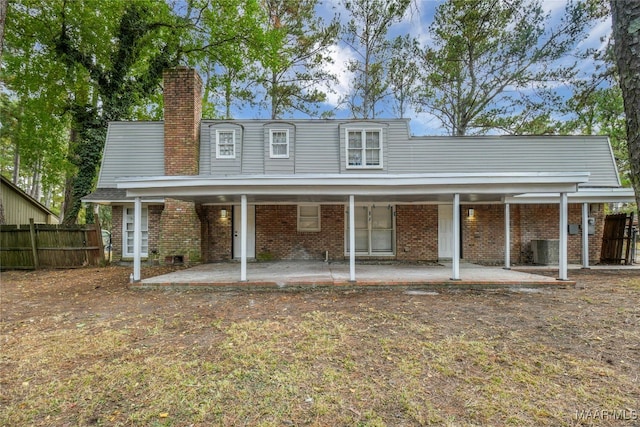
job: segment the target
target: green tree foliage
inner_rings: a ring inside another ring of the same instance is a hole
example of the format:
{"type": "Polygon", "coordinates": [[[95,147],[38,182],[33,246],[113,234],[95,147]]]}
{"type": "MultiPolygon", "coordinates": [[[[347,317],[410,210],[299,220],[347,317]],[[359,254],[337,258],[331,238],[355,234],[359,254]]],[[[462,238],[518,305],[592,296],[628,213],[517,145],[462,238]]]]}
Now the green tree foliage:
{"type": "Polygon", "coordinates": [[[638,53],[640,49],[640,2],[632,0],[611,0],[612,22],[614,41],[614,50],[621,91],[624,102],[624,108],[626,120],[627,145],[629,154],[630,174],[631,181],[635,190],[637,207],[640,207],[640,57],[638,53]]]}
{"type": "Polygon", "coordinates": [[[560,132],[571,134],[576,133],[590,135],[596,134],[609,136],[623,186],[629,186],[631,182],[624,112],[624,106],[613,55],[612,43],[604,49],[588,52],[590,61],[594,66],[593,72],[584,78],[577,78],[572,81],[573,95],[566,101],[565,112],[568,118],[559,124],[560,132]]]}
{"type": "Polygon", "coordinates": [[[390,46],[391,55],[388,72],[388,82],[393,101],[392,109],[396,116],[403,119],[406,115],[407,109],[411,106],[417,94],[419,74],[420,70],[418,60],[420,51],[417,40],[409,35],[395,37],[390,46]]]}
{"type": "MultiPolygon", "coordinates": [[[[44,143],[65,147],[66,164],[71,168],[67,175],[64,217],[64,223],[75,223],[81,207],[80,199],[92,190],[100,160],[108,121],[129,118],[133,108],[158,87],[160,73],[164,67],[176,63],[176,58],[162,34],[166,27],[158,25],[158,17],[166,18],[171,15],[167,6],[153,1],[139,1],[131,3],[124,1],[86,1],[81,3],[64,0],[45,2],[24,0],[12,4],[9,9],[7,38],[6,65],[3,76],[9,90],[27,107],[23,110],[30,116],[46,113],[52,117],[48,120],[38,122],[41,126],[29,135],[29,140],[22,144],[18,138],[15,142],[24,158],[24,148],[37,149],[44,143]],[[66,125],[68,137],[57,141],[44,138],[48,130],[58,128],[61,123],[66,125]]],[[[30,122],[23,118],[20,122],[22,127],[30,122]]]]}
{"type": "MultiPolygon", "coordinates": [[[[69,0],[17,0],[9,6],[5,56],[7,65],[2,71],[7,88],[20,105],[37,102],[40,110],[68,124],[66,157],[70,170],[67,176],[64,216],[64,223],[75,223],[81,206],[80,199],[93,190],[109,121],[143,117],[150,114],[157,116],[159,109],[152,103],[159,102],[160,83],[163,69],[182,63],[194,65],[226,57],[229,53],[228,46],[244,42],[258,33],[253,16],[259,9],[255,0],[242,2],[187,0],[174,4],[153,0],[109,0],[87,0],[80,2],[69,0]],[[247,29],[247,22],[255,23],[247,29]]],[[[29,146],[37,147],[42,130],[30,134],[29,146]]],[[[24,145],[17,139],[13,141],[24,153],[24,145]]],[[[30,106],[28,114],[37,114],[30,106]]],[[[64,141],[57,140],[59,146],[65,146],[64,141]]]]}
{"type": "Polygon", "coordinates": [[[343,38],[345,43],[351,47],[355,54],[355,58],[348,62],[347,69],[353,74],[351,92],[345,100],[354,118],[375,118],[380,112],[379,104],[388,94],[389,81],[387,77],[387,69],[390,56],[390,44],[387,37],[390,26],[402,19],[411,4],[411,0],[349,0],[344,3],[351,17],[346,27],[343,38]]]}
{"type": "Polygon", "coordinates": [[[451,135],[464,135],[468,133],[482,133],[494,129],[515,133],[527,129],[545,130],[549,122],[549,107],[559,101],[553,89],[555,85],[566,83],[575,75],[574,62],[561,63],[584,36],[592,17],[592,8],[582,3],[569,3],[562,19],[558,24],[552,25],[550,16],[537,0],[516,0],[508,2],[489,0],[449,0],[438,7],[430,31],[432,43],[424,52],[423,91],[419,102],[423,110],[435,115],[451,135]]]}
{"type": "Polygon", "coordinates": [[[326,26],[323,19],[315,15],[317,0],[264,0],[262,3],[266,14],[268,30],[271,36],[260,61],[263,71],[257,82],[264,88],[266,102],[272,119],[279,118],[285,114],[296,111],[311,116],[318,116],[317,104],[326,101],[326,93],[319,87],[328,86],[336,77],[327,71],[326,64],[333,61],[327,49],[334,44],[340,27],[335,19],[326,26]]]}

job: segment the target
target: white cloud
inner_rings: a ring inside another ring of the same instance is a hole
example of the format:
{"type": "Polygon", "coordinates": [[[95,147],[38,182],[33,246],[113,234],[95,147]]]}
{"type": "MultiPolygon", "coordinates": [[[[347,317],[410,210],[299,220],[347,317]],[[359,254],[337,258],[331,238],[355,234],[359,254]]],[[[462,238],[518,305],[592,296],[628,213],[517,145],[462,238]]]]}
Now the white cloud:
{"type": "Polygon", "coordinates": [[[351,73],[346,69],[346,65],[349,60],[353,58],[353,53],[347,46],[334,45],[329,48],[330,55],[333,59],[333,63],[326,63],[324,67],[329,72],[337,76],[338,80],[337,84],[327,88],[330,90],[327,94],[327,103],[334,107],[338,106],[339,102],[350,90],[351,73]]]}

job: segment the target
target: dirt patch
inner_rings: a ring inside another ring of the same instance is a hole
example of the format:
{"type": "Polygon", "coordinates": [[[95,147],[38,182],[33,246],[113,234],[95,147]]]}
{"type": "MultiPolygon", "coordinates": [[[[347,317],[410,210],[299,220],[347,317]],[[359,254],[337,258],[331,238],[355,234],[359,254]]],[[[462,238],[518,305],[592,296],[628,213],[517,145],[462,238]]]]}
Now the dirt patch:
{"type": "MultiPolygon", "coordinates": [[[[464,291],[398,290],[229,291],[177,290],[129,290],[129,267],[1,273],[0,424],[7,425],[465,425],[640,425],[640,271],[571,271],[577,287],[464,291]]],[[[143,277],[162,274],[171,269],[158,267],[143,269],[143,277]]]]}

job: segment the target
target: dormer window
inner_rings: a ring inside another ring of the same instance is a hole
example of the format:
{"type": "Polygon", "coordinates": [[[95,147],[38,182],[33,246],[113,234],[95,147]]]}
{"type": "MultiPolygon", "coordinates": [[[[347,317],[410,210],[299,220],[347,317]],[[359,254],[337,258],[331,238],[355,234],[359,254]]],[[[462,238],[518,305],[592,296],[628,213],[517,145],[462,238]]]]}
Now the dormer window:
{"type": "Polygon", "coordinates": [[[347,163],[347,168],[382,168],[382,131],[379,129],[348,129],[346,137],[347,163]]]}
{"type": "Polygon", "coordinates": [[[216,159],[235,159],[235,130],[216,130],[216,159]]]}
{"type": "Polygon", "coordinates": [[[289,158],[289,130],[283,130],[271,129],[270,132],[270,158],[289,158]]]}

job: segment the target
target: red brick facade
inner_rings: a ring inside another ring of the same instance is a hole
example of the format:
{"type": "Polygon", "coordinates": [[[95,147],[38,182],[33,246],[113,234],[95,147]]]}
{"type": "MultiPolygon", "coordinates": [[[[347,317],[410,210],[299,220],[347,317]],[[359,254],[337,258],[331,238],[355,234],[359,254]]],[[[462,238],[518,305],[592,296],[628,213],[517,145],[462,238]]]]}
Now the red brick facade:
{"type": "MultiPolygon", "coordinates": [[[[112,228],[111,232],[112,252],[112,259],[117,260],[128,259],[123,257],[123,220],[124,206],[112,206],[112,228]]],[[[160,219],[163,209],[163,205],[152,205],[148,207],[148,227],[149,245],[148,249],[150,258],[156,256],[158,249],[158,245],[160,233],[160,219]]]]}
{"type": "Polygon", "coordinates": [[[163,75],[164,87],[164,125],[165,175],[197,175],[199,170],[199,135],[201,116],[202,81],[195,70],[184,67],[165,70],[163,75]]]}
{"type": "Polygon", "coordinates": [[[200,216],[202,219],[202,254],[204,262],[211,262],[229,260],[232,258],[232,226],[233,226],[231,213],[232,211],[232,206],[202,206],[200,209],[200,216]],[[226,209],[226,218],[222,218],[221,211],[226,209]]]}
{"type": "MultiPolygon", "coordinates": [[[[182,255],[185,262],[212,262],[230,260],[233,256],[232,206],[201,206],[192,210],[192,204],[169,199],[164,210],[159,206],[149,206],[149,255],[156,251],[160,253],[159,260],[163,261],[165,256],[182,255]],[[227,210],[227,218],[222,218],[221,209],[227,210]],[[160,222],[171,225],[160,230],[160,222]],[[197,240],[190,237],[198,234],[197,240]]],[[[323,260],[327,250],[330,260],[345,260],[346,209],[344,205],[321,205],[321,232],[298,232],[297,227],[297,205],[257,205],[256,210],[256,257],[260,260],[323,260]]],[[[461,206],[462,258],[471,262],[499,265],[504,262],[504,205],[485,205],[461,206]],[[473,219],[467,216],[468,207],[475,209],[473,219]]],[[[438,257],[438,205],[396,205],[396,259],[400,261],[436,261],[438,257]]],[[[558,239],[559,218],[558,205],[525,205],[510,205],[511,229],[511,263],[515,265],[532,263],[531,239],[558,239]]],[[[589,256],[592,264],[599,260],[604,217],[603,205],[590,205],[590,216],[595,218],[595,234],[589,237],[589,256]]],[[[122,206],[114,206],[112,212],[113,230],[113,260],[122,259],[122,206]]],[[[568,236],[568,262],[581,263],[581,233],[568,236]]],[[[582,224],[582,205],[569,204],[569,224],[582,224]]]]}
{"type": "MultiPolygon", "coordinates": [[[[165,176],[197,175],[199,171],[199,136],[201,116],[202,81],[195,70],[183,67],[165,70],[163,77],[164,83],[164,144],[165,176]]],[[[165,199],[165,208],[160,219],[160,238],[158,245],[160,259],[173,260],[180,256],[185,263],[201,262],[202,258],[201,241],[201,223],[194,203],[170,199],[165,199]]]]}
{"type": "Polygon", "coordinates": [[[344,259],[345,209],[343,205],[321,205],[321,232],[298,232],[297,227],[297,205],[274,205],[272,206],[256,206],[256,258],[261,259],[282,259],[286,260],[305,259],[324,259],[326,250],[331,260],[344,259]]]}
{"type": "Polygon", "coordinates": [[[438,205],[396,205],[396,257],[399,260],[410,261],[436,261],[438,257],[438,205]]]}
{"type": "Polygon", "coordinates": [[[160,230],[158,248],[160,260],[166,260],[170,262],[178,257],[185,263],[198,263],[202,261],[201,238],[201,222],[195,207],[194,203],[181,201],[173,199],[165,199],[165,207],[160,218],[160,230]]]}
{"type": "MultiPolygon", "coordinates": [[[[474,205],[462,207],[462,258],[471,262],[478,262],[488,264],[502,264],[504,260],[504,242],[505,238],[504,211],[504,205],[474,205]],[[469,218],[466,214],[468,207],[474,207],[474,218],[469,218]]],[[[510,205],[511,262],[515,264],[525,264],[533,262],[533,254],[531,244],[532,240],[559,239],[559,206],[555,204],[538,205],[530,204],[522,205],[510,205]]],[[[602,204],[591,204],[590,209],[590,216],[595,219],[595,234],[589,236],[589,258],[592,263],[598,261],[600,256],[601,238],[604,226],[604,209],[602,204]]],[[[582,233],[568,235],[568,263],[582,263],[582,233]]],[[[569,204],[569,224],[582,224],[582,204],[569,204]]]]}
{"type": "MultiPolygon", "coordinates": [[[[185,263],[224,261],[233,257],[232,206],[203,206],[173,199],[165,199],[164,207],[149,207],[149,254],[157,253],[159,261],[170,260],[180,256],[185,263]],[[225,219],[220,213],[223,208],[229,213],[225,219]]],[[[327,253],[331,260],[345,259],[345,205],[321,205],[321,230],[317,232],[299,232],[297,226],[297,205],[256,205],[255,240],[256,257],[260,260],[278,260],[323,259],[327,253]]],[[[185,67],[180,67],[164,71],[164,170],[166,176],[192,176],[199,174],[201,103],[202,82],[196,71],[185,67]]],[[[461,206],[461,257],[467,261],[501,265],[504,261],[505,226],[503,204],[461,206]],[[470,206],[475,212],[473,219],[465,214],[470,206]]],[[[402,261],[434,261],[438,259],[438,204],[426,205],[396,205],[395,225],[395,259],[402,261]]],[[[558,239],[559,227],[558,204],[545,205],[511,205],[511,260],[513,264],[532,262],[531,239],[558,239]]],[[[590,260],[598,261],[604,220],[602,205],[592,205],[590,215],[596,219],[596,233],[589,238],[590,260]]],[[[122,259],[122,206],[114,206],[113,211],[113,259],[122,259]]],[[[581,234],[568,236],[568,262],[581,261],[581,234]]],[[[581,204],[569,205],[569,223],[581,224],[581,204]]]]}

